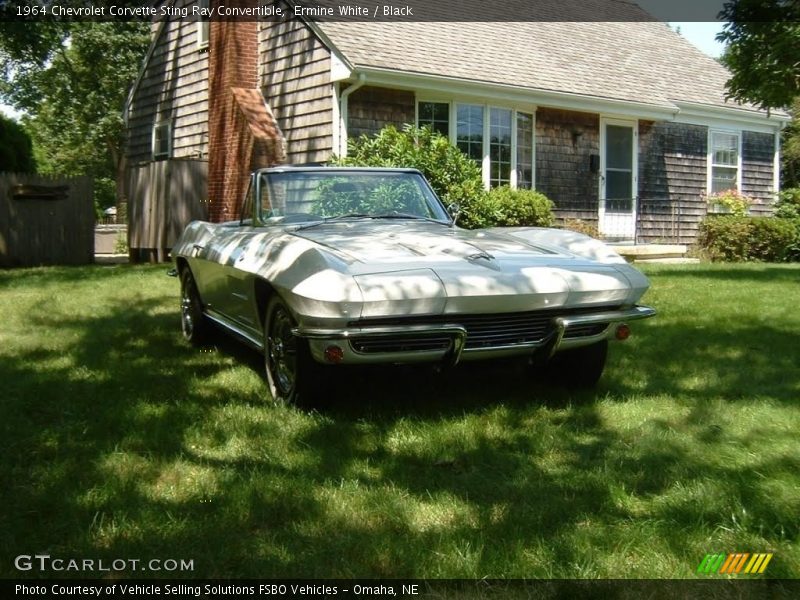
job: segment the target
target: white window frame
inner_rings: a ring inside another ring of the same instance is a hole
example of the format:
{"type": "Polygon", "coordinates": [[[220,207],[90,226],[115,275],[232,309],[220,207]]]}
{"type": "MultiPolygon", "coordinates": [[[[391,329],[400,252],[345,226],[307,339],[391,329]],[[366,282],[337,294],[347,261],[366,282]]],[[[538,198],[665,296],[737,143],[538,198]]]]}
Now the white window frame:
{"type": "MultiPolygon", "coordinates": [[[[449,100],[445,100],[439,99],[435,100],[427,99],[419,99],[415,101],[415,120],[417,127],[421,127],[420,121],[419,106],[421,103],[440,104],[444,104],[448,105],[448,136],[451,140],[453,136],[453,103],[449,100]]],[[[428,123],[423,124],[428,126],[428,123]]]]}
{"type": "Polygon", "coordinates": [[[713,140],[714,134],[733,135],[737,136],[737,163],[735,167],[737,171],[736,176],[736,190],[741,193],[742,187],[742,175],[743,171],[742,154],[743,130],[739,129],[719,128],[713,128],[709,127],[707,143],[707,171],[706,192],[709,196],[712,192],[713,170],[715,166],[726,168],[733,168],[733,165],[718,165],[713,162],[714,154],[713,140]]]}
{"type": "Polygon", "coordinates": [[[419,127],[419,103],[446,103],[450,105],[449,120],[450,141],[453,145],[457,145],[457,111],[459,105],[470,105],[483,107],[483,132],[481,170],[483,183],[486,189],[490,189],[491,164],[490,143],[491,121],[491,109],[511,110],[512,127],[511,136],[511,161],[510,184],[512,188],[516,188],[518,180],[517,143],[517,116],[519,112],[531,116],[532,137],[531,168],[531,189],[536,190],[536,157],[537,153],[536,144],[537,140],[536,131],[536,107],[532,105],[514,105],[494,103],[471,98],[420,95],[415,98],[415,123],[419,127]]]}
{"type": "Polygon", "coordinates": [[[151,154],[152,160],[163,160],[171,158],[173,149],[172,144],[172,127],[170,119],[154,122],[151,135],[151,154]],[[166,153],[162,152],[158,152],[157,143],[157,131],[165,127],[165,131],[167,143],[167,149],[166,153]]]}
{"type": "MultiPolygon", "coordinates": [[[[197,45],[198,50],[203,51],[208,49],[210,34],[210,20],[200,17],[196,23],[197,45]]],[[[208,9],[210,6],[210,0],[198,0],[198,4],[201,9],[208,9]]]]}

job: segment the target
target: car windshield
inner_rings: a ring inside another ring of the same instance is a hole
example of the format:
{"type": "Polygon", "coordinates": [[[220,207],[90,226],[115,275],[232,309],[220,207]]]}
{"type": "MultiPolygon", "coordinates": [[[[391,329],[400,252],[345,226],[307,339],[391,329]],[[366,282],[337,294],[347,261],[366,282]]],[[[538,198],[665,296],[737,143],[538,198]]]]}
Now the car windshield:
{"type": "Polygon", "coordinates": [[[352,218],[394,218],[425,219],[450,223],[450,218],[424,178],[415,172],[321,169],[312,171],[277,171],[262,174],[261,195],[261,221],[266,222],[313,222],[352,218]]]}

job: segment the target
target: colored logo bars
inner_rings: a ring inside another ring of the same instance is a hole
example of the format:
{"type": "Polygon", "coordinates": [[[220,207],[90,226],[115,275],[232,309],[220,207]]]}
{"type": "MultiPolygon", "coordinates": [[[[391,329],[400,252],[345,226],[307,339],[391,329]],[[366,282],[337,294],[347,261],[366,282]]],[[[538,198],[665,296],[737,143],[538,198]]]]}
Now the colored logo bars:
{"type": "Polygon", "coordinates": [[[727,554],[721,553],[719,554],[706,554],[704,558],[699,565],[696,572],[700,574],[763,574],[773,556],[773,553],[758,553],[754,554],[746,553],[737,553],[727,554]]]}

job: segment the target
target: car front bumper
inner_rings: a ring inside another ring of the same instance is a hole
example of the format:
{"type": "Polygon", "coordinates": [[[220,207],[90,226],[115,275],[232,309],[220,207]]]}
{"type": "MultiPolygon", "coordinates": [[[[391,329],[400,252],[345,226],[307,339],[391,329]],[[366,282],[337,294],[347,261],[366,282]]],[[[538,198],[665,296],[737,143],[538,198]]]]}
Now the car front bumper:
{"type": "Polygon", "coordinates": [[[342,328],[312,328],[296,327],[294,334],[308,340],[312,358],[321,363],[363,364],[437,362],[453,365],[463,361],[530,355],[542,352],[551,355],[559,351],[592,344],[614,336],[615,324],[652,317],[657,311],[645,305],[592,312],[538,315],[532,320],[509,319],[505,314],[485,315],[481,317],[441,316],[421,323],[422,319],[396,319],[392,322],[356,322],[342,328]]]}

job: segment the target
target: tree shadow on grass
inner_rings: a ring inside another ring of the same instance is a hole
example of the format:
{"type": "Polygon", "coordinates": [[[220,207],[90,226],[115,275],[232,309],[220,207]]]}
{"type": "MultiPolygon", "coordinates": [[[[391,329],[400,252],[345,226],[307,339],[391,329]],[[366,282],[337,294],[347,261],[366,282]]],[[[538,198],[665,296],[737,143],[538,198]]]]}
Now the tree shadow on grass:
{"type": "MultiPolygon", "coordinates": [[[[711,353],[680,342],[680,327],[644,327],[638,345],[612,351],[610,369],[597,391],[578,393],[532,381],[521,365],[469,365],[441,375],[412,369],[381,369],[354,373],[349,397],[309,411],[269,404],[261,376],[261,356],[223,338],[210,351],[194,350],[180,340],[175,298],[154,293],[150,298],[81,319],[30,306],[31,325],[63,338],[60,343],[43,342],[0,362],[3,476],[2,576],[20,576],[9,567],[17,554],[50,553],[53,557],[194,559],[195,571],[169,574],[186,577],[592,577],[614,574],[664,577],[664,563],[676,565],[672,576],[690,576],[705,552],[744,549],[703,547],[703,543],[781,543],[797,539],[799,518],[784,487],[773,489],[772,482],[791,482],[799,464],[789,456],[758,455],[758,430],[739,436],[714,420],[710,401],[742,402],[741,386],[756,384],[780,402],[791,404],[792,381],[775,378],[788,365],[781,356],[760,366],[765,372],[747,376],[748,353],[717,353],[718,346],[747,347],[755,328],[713,334],[711,353]],[[624,403],[623,395],[673,394],[695,404],[695,410],[649,418],[640,431],[626,432],[611,424],[602,404],[624,403]],[[742,468],[708,459],[733,445],[760,458],[742,468]],[[684,366],[704,358],[709,384],[691,388],[680,377],[684,366]],[[658,567],[635,566],[649,548],[663,556],[658,567]],[[666,356],[657,349],[660,339],[679,351],[666,356]],[[254,379],[254,385],[239,387],[230,384],[232,378],[254,379]]],[[[798,576],[797,568],[776,559],[771,575],[798,576]]],[[[163,576],[163,572],[125,571],[124,575],[163,576]]],[[[780,348],[777,329],[763,343],[780,348]]],[[[25,573],[48,578],[82,573],[25,573]]]]}

